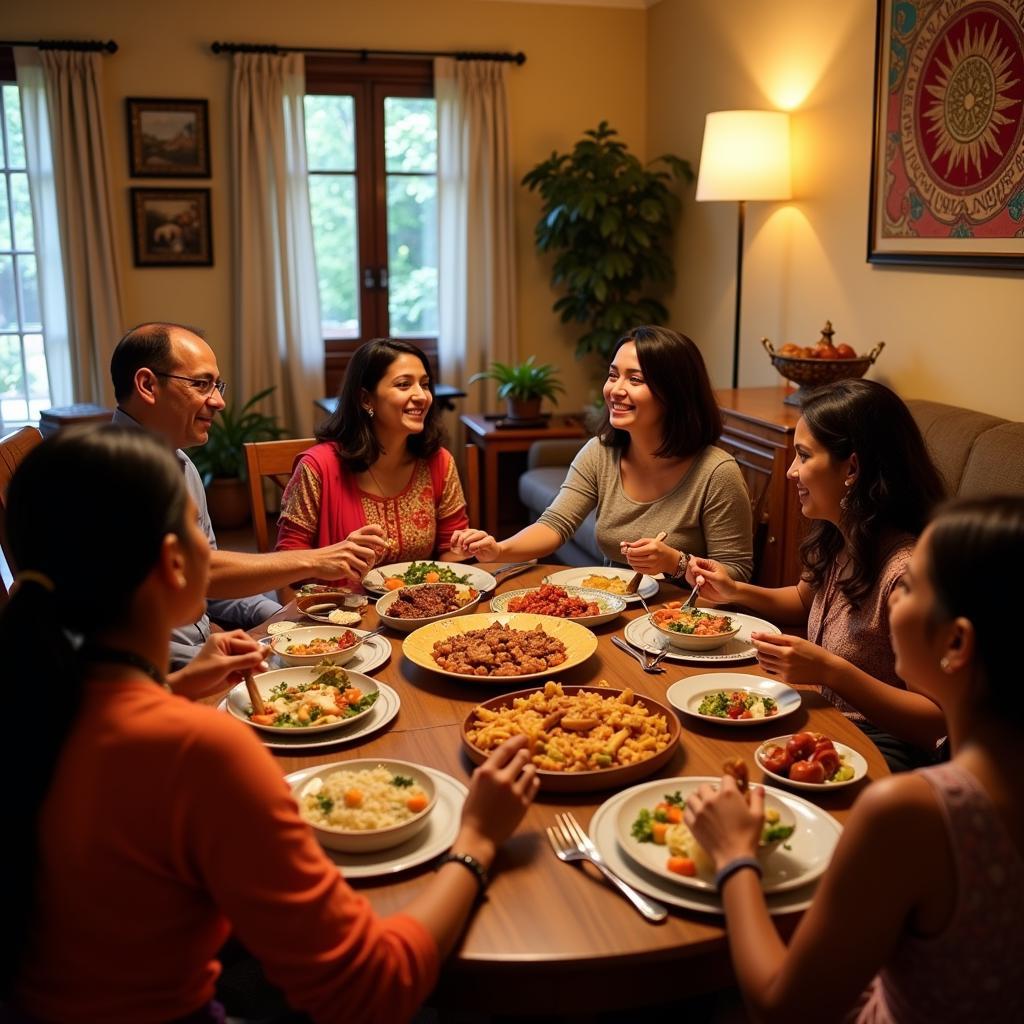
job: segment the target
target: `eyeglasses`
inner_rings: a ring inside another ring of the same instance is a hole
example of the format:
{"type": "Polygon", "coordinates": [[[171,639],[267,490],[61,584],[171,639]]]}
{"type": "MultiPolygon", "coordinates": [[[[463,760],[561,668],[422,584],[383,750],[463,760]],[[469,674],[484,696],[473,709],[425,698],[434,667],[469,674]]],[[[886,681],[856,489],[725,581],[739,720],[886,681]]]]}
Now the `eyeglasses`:
{"type": "Polygon", "coordinates": [[[223,397],[227,386],[226,382],[221,379],[214,380],[207,378],[195,378],[154,371],[155,376],[184,381],[202,397],[209,397],[215,389],[223,397]]]}

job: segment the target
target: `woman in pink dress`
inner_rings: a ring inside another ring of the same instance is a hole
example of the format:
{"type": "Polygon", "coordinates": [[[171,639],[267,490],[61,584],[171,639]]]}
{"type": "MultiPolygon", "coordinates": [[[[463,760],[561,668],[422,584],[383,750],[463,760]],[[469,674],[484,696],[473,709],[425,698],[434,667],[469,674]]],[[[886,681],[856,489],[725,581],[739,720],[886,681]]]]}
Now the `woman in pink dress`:
{"type": "Polygon", "coordinates": [[[431,371],[424,353],[412,344],[392,339],[376,339],[361,346],[354,354],[345,375],[336,412],[317,433],[319,443],[300,456],[284,494],[278,529],[277,550],[320,547],[355,536],[374,549],[377,564],[437,558],[464,558],[449,551],[453,532],[467,527],[466,503],[452,455],[443,447],[439,411],[433,400],[431,371]]]}
{"type": "Polygon", "coordinates": [[[753,789],[748,803],[729,777],[716,790],[706,784],[687,804],[685,819],[716,865],[736,975],[754,1020],[809,1020],[961,1024],[1024,1020],[1024,807],[1019,794],[1024,768],[1024,706],[1019,695],[1020,653],[1011,631],[1024,613],[1024,496],[950,502],[925,531],[889,604],[892,641],[901,678],[941,707],[948,724],[952,761],[874,782],[856,803],[812,904],[786,948],[767,914],[755,852],[762,821],[763,790],[753,789]]]}

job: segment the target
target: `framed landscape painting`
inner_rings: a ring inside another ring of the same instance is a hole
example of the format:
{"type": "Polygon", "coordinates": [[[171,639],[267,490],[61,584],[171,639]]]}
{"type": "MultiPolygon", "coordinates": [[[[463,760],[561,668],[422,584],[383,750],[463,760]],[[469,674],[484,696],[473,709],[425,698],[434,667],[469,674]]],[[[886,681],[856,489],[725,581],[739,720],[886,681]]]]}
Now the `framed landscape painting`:
{"type": "Polygon", "coordinates": [[[131,188],[131,205],[135,267],[212,266],[210,188],[184,189],[131,188]]]}
{"type": "Polygon", "coordinates": [[[126,99],[129,143],[130,173],[132,177],[210,177],[208,118],[208,105],[205,99],[184,100],[139,98],[126,99]]]}
{"type": "Polygon", "coordinates": [[[874,127],[871,175],[868,260],[875,263],[923,264],[1024,270],[1024,4],[1015,0],[878,0],[874,127]]]}

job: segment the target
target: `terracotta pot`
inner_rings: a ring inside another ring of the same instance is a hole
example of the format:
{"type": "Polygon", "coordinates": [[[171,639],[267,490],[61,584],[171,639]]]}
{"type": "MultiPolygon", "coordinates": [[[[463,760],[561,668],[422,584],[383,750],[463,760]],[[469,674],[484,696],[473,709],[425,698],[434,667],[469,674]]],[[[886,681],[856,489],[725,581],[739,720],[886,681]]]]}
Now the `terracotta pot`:
{"type": "Polygon", "coordinates": [[[510,397],[506,399],[507,405],[507,415],[509,419],[530,420],[539,418],[541,409],[541,398],[525,399],[516,399],[510,397]]]}
{"type": "Polygon", "coordinates": [[[237,478],[219,478],[212,480],[206,490],[208,509],[214,527],[220,529],[236,529],[250,522],[251,513],[248,489],[245,482],[237,478]]]}

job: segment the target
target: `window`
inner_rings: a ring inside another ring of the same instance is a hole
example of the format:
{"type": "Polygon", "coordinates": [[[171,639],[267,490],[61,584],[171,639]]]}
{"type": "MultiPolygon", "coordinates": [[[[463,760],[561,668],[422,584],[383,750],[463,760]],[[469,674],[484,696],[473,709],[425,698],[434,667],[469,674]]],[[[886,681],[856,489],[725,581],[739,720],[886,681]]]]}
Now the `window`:
{"type": "Polygon", "coordinates": [[[353,61],[332,57],[307,58],[306,130],[310,200],[325,345],[326,386],[329,394],[336,393],[351,353],[366,339],[388,335],[419,343],[436,369],[438,312],[437,128],[430,61],[353,61]]]}
{"type": "Polygon", "coordinates": [[[4,81],[0,106],[0,271],[0,421],[5,427],[37,422],[40,411],[51,405],[43,341],[32,216],[21,113],[17,85],[4,81]]]}

